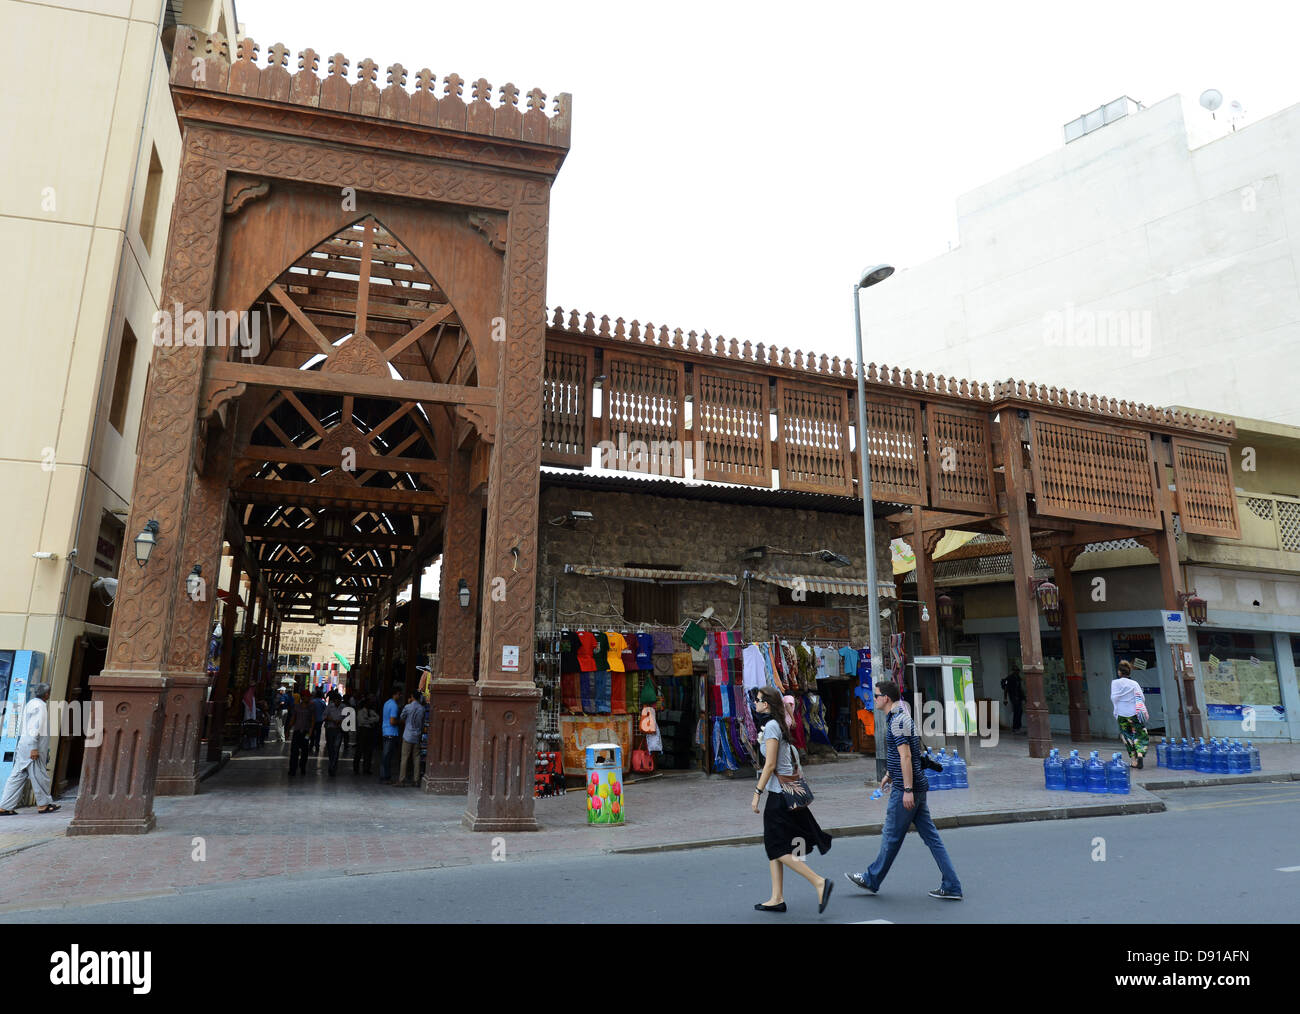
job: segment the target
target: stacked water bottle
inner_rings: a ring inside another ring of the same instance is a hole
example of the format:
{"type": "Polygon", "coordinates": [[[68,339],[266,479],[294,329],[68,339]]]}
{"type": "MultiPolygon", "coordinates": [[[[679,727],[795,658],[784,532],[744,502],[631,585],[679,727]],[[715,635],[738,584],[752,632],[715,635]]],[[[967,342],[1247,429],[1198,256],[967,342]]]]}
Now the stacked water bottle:
{"type": "Polygon", "coordinates": [[[1045,787],[1049,790],[1085,792],[1097,794],[1113,793],[1118,794],[1129,794],[1130,788],[1128,763],[1115,751],[1109,763],[1099,759],[1099,751],[1092,751],[1087,762],[1080,758],[1078,749],[1071,750],[1069,757],[1062,759],[1058,748],[1053,748],[1044,760],[1045,787]]]}
{"type": "MultiPolygon", "coordinates": [[[[943,770],[939,771],[928,770],[925,772],[930,791],[969,788],[967,769],[967,764],[956,750],[949,756],[943,747],[935,756],[927,746],[924,755],[942,766],[943,770]]],[[[882,797],[883,793],[878,787],[872,794],[870,798],[874,800],[882,797]]]]}
{"type": "Polygon", "coordinates": [[[1203,737],[1193,739],[1191,744],[1185,737],[1180,739],[1166,738],[1156,746],[1157,766],[1176,770],[1193,770],[1200,773],[1217,774],[1245,774],[1261,770],[1260,751],[1249,741],[1243,746],[1240,741],[1214,738],[1207,744],[1203,737]]]}

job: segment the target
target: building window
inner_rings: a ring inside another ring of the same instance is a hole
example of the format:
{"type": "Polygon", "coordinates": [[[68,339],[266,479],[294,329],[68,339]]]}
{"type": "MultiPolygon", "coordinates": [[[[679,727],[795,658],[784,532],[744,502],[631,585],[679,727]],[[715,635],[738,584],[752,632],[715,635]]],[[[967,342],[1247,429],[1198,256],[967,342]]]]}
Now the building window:
{"type": "MultiPolygon", "coordinates": [[[[623,605],[622,614],[628,623],[643,624],[679,625],[682,621],[680,611],[680,586],[629,580],[623,582],[623,605]]],[[[625,566],[636,568],[666,570],[677,570],[681,568],[639,563],[630,563],[625,566]]]]}
{"type": "Polygon", "coordinates": [[[131,379],[136,348],[136,339],[129,325],[124,322],[122,337],[109,413],[109,422],[119,434],[124,434],[125,417],[130,393],[131,379]]]}
{"type": "Polygon", "coordinates": [[[163,173],[162,166],[155,146],[151,145],[150,161],[139,227],[140,238],[147,252],[152,255],[152,250],[158,207],[160,199],[163,173]]]}
{"type": "Polygon", "coordinates": [[[1237,721],[1244,717],[1245,709],[1252,709],[1257,721],[1285,721],[1271,634],[1239,631],[1199,630],[1197,634],[1198,653],[1205,679],[1203,683],[1209,719],[1237,721]]]}

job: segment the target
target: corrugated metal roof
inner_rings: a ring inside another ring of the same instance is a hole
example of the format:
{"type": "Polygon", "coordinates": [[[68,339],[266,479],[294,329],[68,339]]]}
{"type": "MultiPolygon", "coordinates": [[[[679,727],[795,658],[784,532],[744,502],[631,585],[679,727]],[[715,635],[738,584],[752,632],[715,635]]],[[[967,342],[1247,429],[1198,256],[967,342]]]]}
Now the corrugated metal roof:
{"type": "Polygon", "coordinates": [[[680,583],[718,583],[739,584],[740,575],[717,573],[644,568],[565,564],[564,572],[584,575],[645,582],[680,583]]]}
{"type": "MultiPolygon", "coordinates": [[[[541,469],[540,488],[554,487],[588,489],[599,491],[637,493],[683,499],[818,511],[837,514],[861,515],[862,503],[858,498],[780,489],[773,489],[659,477],[647,478],[623,475],[597,474],[547,467],[541,469]]],[[[873,507],[875,516],[880,517],[898,511],[900,506],[875,500],[873,507]]]]}
{"type": "MultiPolygon", "coordinates": [[[[869,586],[867,580],[766,572],[750,572],[749,576],[754,579],[777,585],[795,591],[849,595],[867,597],[869,586]]],[[[892,582],[877,581],[878,598],[896,598],[896,588],[892,582]]]]}

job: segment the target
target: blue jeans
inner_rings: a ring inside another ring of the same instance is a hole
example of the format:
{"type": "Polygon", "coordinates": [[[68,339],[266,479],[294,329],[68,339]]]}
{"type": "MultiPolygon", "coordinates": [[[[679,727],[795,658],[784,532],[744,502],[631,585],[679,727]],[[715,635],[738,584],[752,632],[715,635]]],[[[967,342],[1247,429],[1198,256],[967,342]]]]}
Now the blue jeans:
{"type": "Polygon", "coordinates": [[[380,780],[385,781],[391,781],[393,761],[402,738],[397,735],[383,737],[383,742],[380,767],[380,780]]]}
{"type": "Polygon", "coordinates": [[[915,794],[915,806],[909,811],[903,806],[903,793],[900,786],[895,786],[890,794],[879,855],[863,876],[869,886],[874,890],[878,890],[900,849],[909,826],[914,822],[919,836],[928,847],[942,874],[942,887],[945,891],[961,894],[961,885],[947,852],[928,811],[927,792],[915,794]]]}

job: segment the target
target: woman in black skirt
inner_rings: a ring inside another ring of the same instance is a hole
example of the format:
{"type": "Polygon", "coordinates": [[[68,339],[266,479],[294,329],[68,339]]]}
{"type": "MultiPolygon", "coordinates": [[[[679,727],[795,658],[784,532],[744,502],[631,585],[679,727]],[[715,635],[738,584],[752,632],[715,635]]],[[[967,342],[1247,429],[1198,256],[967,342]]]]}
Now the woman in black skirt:
{"type": "Polygon", "coordinates": [[[823,855],[831,848],[831,837],[821,829],[807,806],[790,809],[777,780],[777,774],[793,775],[798,767],[797,754],[791,742],[790,722],[784,703],[776,690],[766,687],[754,690],[751,697],[756,724],[759,728],[765,762],[752,799],[752,812],[759,813],[759,800],[764,788],[769,790],[763,816],[765,849],[769,860],[772,890],[768,901],[754,905],[758,911],[781,912],[787,911],[783,896],[783,869],[787,867],[809,881],[818,892],[819,913],[825,910],[834,884],[810,869],[802,859],[814,845],[823,855]]]}

